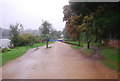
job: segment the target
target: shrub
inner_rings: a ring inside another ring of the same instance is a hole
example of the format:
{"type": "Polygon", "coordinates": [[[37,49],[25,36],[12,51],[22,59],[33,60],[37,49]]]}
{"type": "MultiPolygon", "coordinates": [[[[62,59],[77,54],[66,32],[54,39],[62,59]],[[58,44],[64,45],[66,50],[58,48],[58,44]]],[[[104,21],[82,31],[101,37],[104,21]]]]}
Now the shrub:
{"type": "Polygon", "coordinates": [[[20,35],[19,36],[19,46],[25,46],[27,45],[32,46],[36,41],[37,43],[36,39],[38,39],[34,36],[30,34],[26,34],[28,33],[20,35]]]}
{"type": "Polygon", "coordinates": [[[43,39],[39,36],[34,36],[34,42],[37,43],[41,43],[39,42],[43,39]]]}

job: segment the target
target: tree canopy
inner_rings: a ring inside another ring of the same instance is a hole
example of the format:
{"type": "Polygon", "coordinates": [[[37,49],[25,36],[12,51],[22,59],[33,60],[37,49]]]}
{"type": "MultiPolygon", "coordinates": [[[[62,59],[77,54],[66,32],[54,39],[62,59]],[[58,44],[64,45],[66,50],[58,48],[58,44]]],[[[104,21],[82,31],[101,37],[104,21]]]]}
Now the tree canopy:
{"type": "Polygon", "coordinates": [[[60,38],[62,34],[62,32],[60,31],[58,31],[52,27],[52,24],[47,21],[43,21],[40,27],[39,28],[40,35],[41,35],[43,39],[47,39],[43,36],[47,36],[45,37],[52,39],[60,38]]]}
{"type": "Polygon", "coordinates": [[[63,20],[66,21],[66,29],[68,30],[66,30],[69,34],[71,38],[76,38],[77,40],[79,33],[84,32],[86,32],[86,38],[87,38],[88,40],[91,36],[97,37],[95,38],[100,40],[105,39],[120,39],[120,34],[118,33],[120,29],[120,20],[119,3],[115,2],[114,3],[108,2],[100,2],[102,3],[98,2],[73,2],[68,5],[66,5],[63,7],[64,11],[63,10],[64,14],[63,20]],[[88,34],[89,36],[87,36],[88,34]],[[89,37],[88,39],[87,37],[88,37],[89,37]],[[77,17],[79,18],[76,18],[77,17]],[[80,32],[77,32],[78,31],[80,32]]]}

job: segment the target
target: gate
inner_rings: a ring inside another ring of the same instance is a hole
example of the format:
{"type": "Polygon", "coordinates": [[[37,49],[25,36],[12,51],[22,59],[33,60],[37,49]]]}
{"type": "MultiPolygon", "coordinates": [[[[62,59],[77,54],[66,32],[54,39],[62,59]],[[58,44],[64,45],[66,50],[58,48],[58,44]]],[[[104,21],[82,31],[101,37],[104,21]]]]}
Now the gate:
{"type": "Polygon", "coordinates": [[[49,41],[57,41],[62,42],[64,40],[54,39],[49,39],[49,41]]]}

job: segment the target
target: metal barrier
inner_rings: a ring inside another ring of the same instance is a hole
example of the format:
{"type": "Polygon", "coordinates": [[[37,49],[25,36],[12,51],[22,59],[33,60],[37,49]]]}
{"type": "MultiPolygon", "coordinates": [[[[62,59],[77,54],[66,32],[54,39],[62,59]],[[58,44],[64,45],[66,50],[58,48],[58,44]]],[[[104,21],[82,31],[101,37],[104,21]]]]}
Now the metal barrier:
{"type": "Polygon", "coordinates": [[[57,41],[62,42],[63,40],[51,39],[48,40],[51,41],[57,41]]]}

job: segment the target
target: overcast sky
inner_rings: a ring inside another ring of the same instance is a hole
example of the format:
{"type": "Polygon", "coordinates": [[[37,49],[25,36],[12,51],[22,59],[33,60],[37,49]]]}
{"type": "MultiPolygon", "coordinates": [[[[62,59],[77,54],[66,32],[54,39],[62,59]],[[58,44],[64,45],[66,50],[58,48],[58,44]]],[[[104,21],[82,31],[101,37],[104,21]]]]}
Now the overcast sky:
{"type": "Polygon", "coordinates": [[[42,19],[45,20],[49,21],[55,29],[60,30],[62,30],[64,28],[65,24],[65,22],[63,22],[63,6],[68,4],[68,1],[70,0],[0,0],[0,27],[5,28],[9,28],[9,25],[12,24],[19,23],[23,24],[25,30],[26,29],[38,29],[38,28],[41,24],[42,23],[42,19]]]}

